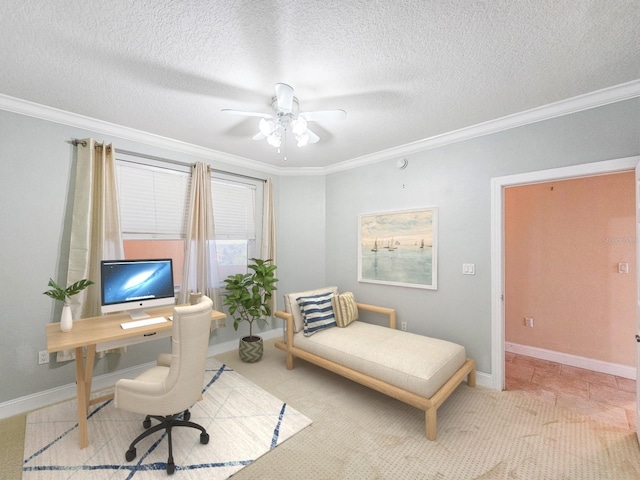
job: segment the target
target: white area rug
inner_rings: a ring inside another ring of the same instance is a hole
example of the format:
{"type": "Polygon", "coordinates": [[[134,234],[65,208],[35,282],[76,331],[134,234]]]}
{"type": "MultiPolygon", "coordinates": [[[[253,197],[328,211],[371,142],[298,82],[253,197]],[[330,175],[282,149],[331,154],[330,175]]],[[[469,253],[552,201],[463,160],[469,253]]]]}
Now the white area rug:
{"type": "MultiPolygon", "coordinates": [[[[225,479],[311,424],[311,420],[214,359],[208,359],[204,390],[204,399],[191,408],[191,420],[204,426],[211,437],[207,446],[199,443],[199,430],[188,428],[173,429],[174,460],[176,465],[175,479],[225,479]]],[[[143,479],[164,477],[168,453],[166,435],[159,432],[141,441],[137,446],[137,457],[131,462],[126,462],[125,453],[131,441],[144,430],[142,416],[116,409],[112,400],[93,406],[89,415],[89,447],[81,450],[78,445],[76,400],[71,400],[30,413],[27,418],[24,453],[23,480],[66,479],[143,479]]]]}

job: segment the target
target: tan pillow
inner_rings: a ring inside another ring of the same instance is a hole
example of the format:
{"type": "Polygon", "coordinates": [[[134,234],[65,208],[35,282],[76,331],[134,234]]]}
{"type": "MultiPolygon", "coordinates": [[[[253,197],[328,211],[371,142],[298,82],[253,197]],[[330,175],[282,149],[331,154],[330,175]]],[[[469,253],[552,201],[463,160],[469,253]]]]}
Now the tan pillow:
{"type": "Polygon", "coordinates": [[[352,322],[358,319],[358,310],[355,298],[352,292],[346,292],[335,296],[334,297],[334,310],[337,326],[342,327],[346,327],[352,322]]]}

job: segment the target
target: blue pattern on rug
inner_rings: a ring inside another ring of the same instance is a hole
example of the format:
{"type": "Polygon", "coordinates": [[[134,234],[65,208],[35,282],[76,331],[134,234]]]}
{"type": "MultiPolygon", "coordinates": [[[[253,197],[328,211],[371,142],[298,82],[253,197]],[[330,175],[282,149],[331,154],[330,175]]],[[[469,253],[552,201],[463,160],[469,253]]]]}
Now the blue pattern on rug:
{"type": "MultiPolygon", "coordinates": [[[[127,438],[130,428],[141,429],[141,416],[115,409],[112,399],[93,407],[88,417],[90,446],[86,449],[78,449],[77,422],[59,434],[48,435],[47,429],[55,431],[57,424],[62,424],[76,412],[76,401],[72,400],[28,414],[25,443],[25,458],[23,468],[23,480],[67,478],[70,472],[94,472],[89,478],[115,478],[132,479],[142,472],[166,470],[166,461],[159,461],[156,457],[166,458],[166,432],[160,434],[131,464],[124,461],[124,453],[133,437],[127,438]],[[94,456],[98,458],[112,451],[117,451],[121,457],[113,461],[93,462],[94,456]],[[92,420],[102,414],[106,417],[101,420],[93,420],[106,428],[102,435],[96,435],[92,420]],[[36,445],[46,437],[53,438],[43,446],[31,449],[31,445],[36,445]],[[101,442],[105,437],[107,441],[102,445],[95,445],[91,442],[101,442]],[[122,472],[123,477],[113,477],[118,472],[122,472]],[[57,415],[63,418],[59,423],[56,419],[57,415]]],[[[207,427],[213,447],[229,444],[228,438],[215,438],[217,420],[227,433],[248,435],[246,439],[233,437],[240,450],[249,444],[247,451],[219,461],[200,457],[207,453],[204,448],[190,450],[189,445],[181,447],[198,460],[181,464],[181,453],[175,453],[176,471],[193,472],[193,478],[202,478],[203,472],[207,473],[207,478],[223,480],[297,433],[311,423],[309,419],[247,380],[233,370],[209,358],[202,401],[192,407],[192,420],[202,424],[202,420],[211,422],[207,427]],[[238,405],[246,410],[233,411],[238,405]]],[[[174,439],[174,449],[180,440],[174,439]]],[[[180,478],[192,478],[183,474],[180,478]]],[[[192,446],[199,443],[196,438],[192,446]]]]}

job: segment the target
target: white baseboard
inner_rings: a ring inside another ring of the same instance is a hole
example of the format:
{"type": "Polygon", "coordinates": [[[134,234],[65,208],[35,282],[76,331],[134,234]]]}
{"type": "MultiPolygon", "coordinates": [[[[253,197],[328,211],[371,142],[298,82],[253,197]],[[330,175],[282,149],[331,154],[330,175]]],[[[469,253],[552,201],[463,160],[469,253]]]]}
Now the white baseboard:
{"type": "MultiPolygon", "coordinates": [[[[76,382],[11,400],[0,404],[0,419],[27,412],[76,397],[76,382]]],[[[149,368],[155,365],[155,362],[150,362],[141,365],[94,377],[92,386],[94,391],[113,386],[120,378],[134,378],[149,368]]],[[[208,356],[212,356],[238,349],[238,339],[233,340],[210,346],[208,352],[208,356]]],[[[282,327],[259,333],[266,340],[283,336],[282,327]]]]}
{"type": "Polygon", "coordinates": [[[491,374],[483,373],[485,372],[476,371],[476,384],[480,386],[488,388],[493,389],[495,388],[493,384],[493,377],[491,374]]]}
{"type": "Polygon", "coordinates": [[[575,367],[582,368],[598,372],[635,380],[636,378],[636,368],[630,366],[606,362],[602,361],[549,350],[517,344],[509,342],[505,342],[505,351],[541,359],[575,367]]]}

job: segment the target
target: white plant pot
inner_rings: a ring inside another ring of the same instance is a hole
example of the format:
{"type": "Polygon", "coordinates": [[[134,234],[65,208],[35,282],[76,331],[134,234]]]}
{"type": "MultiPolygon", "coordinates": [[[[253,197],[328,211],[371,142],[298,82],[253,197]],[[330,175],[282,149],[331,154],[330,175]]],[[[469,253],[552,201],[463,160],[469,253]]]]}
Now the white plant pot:
{"type": "Polygon", "coordinates": [[[72,328],[73,324],[71,308],[70,305],[64,305],[61,316],[60,327],[62,332],[69,332],[72,328]]]}

